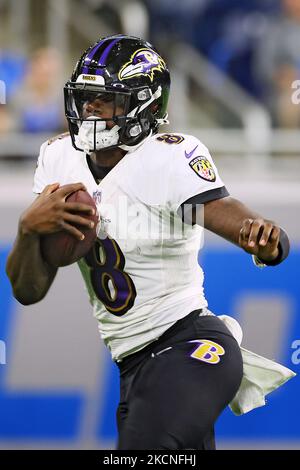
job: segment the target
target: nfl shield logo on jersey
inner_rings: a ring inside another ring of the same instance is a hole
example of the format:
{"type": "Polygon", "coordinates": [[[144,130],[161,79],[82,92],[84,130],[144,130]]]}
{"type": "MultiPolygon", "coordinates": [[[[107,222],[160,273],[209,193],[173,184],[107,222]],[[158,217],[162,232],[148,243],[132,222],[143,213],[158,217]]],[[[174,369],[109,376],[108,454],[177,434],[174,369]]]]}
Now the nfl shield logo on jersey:
{"type": "Polygon", "coordinates": [[[102,192],[97,190],[93,192],[93,198],[96,205],[96,207],[99,203],[100,205],[101,200],[102,192]]]}

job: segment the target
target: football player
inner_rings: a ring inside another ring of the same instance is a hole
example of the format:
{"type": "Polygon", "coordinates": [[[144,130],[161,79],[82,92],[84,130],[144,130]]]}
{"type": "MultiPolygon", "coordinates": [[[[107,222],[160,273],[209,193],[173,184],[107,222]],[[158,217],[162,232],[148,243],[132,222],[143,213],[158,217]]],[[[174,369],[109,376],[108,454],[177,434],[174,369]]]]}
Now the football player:
{"type": "Polygon", "coordinates": [[[42,145],[34,180],[34,192],[39,195],[20,218],[17,237],[7,262],[7,271],[16,298],[24,305],[34,304],[44,298],[57,272],[41,256],[40,239],[42,235],[62,230],[69,232],[80,241],[83,236],[79,228],[92,223],[83,216],[92,209],[85,204],[65,203],[66,196],[79,189],[86,189],[95,199],[100,217],[97,239],[94,246],[79,263],[101,335],[120,371],[121,387],[117,417],[119,436],[117,449],[214,449],[214,423],[227,404],[232,400],[240,386],[243,370],[239,345],[223,322],[209,310],[203,291],[203,273],[197,259],[204,228],[209,230],[234,243],[252,255],[256,264],[275,266],[288,256],[289,242],[286,233],[275,223],[260,216],[230,196],[205,145],[193,136],[179,133],[158,133],[160,125],[166,123],[170,78],[166,62],[150,43],[135,37],[118,35],[102,38],[82,55],[64,89],[66,114],[70,132],[42,145]]]}

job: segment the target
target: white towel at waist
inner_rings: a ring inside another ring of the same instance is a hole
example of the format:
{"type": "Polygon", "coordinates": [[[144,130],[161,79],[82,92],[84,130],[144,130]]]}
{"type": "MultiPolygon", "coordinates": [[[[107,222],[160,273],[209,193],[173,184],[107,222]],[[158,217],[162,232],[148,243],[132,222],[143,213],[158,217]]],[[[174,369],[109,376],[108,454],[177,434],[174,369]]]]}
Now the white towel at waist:
{"type": "MultiPolygon", "coordinates": [[[[243,362],[243,378],[239,390],[229,406],[233,413],[237,415],[241,415],[266,404],[265,396],[282,385],[287,381],[296,375],[293,371],[280,364],[245,349],[240,346],[243,362]]],[[[226,325],[240,345],[242,340],[243,335],[242,330],[238,322],[232,317],[225,315],[218,316],[226,325]]]]}

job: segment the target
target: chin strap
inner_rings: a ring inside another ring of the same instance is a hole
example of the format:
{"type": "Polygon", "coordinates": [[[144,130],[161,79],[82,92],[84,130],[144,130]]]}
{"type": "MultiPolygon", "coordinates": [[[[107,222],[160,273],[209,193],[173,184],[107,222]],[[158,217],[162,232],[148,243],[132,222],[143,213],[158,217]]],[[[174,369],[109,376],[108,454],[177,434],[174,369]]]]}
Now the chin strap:
{"type": "MultiPolygon", "coordinates": [[[[151,98],[142,105],[135,108],[127,115],[130,117],[135,117],[138,111],[138,114],[150,105],[150,104],[161,96],[162,89],[160,85],[154,94],[152,94],[151,98]]],[[[139,143],[131,146],[127,145],[120,145],[119,148],[128,152],[132,152],[136,150],[147,140],[153,135],[153,131],[150,129],[149,135],[139,143]]],[[[156,119],[156,123],[159,125],[165,124],[169,124],[168,116],[167,112],[164,117],[156,119]]],[[[142,132],[141,124],[137,124],[132,128],[131,133],[135,132],[137,135],[142,132]]]]}
{"type": "MultiPolygon", "coordinates": [[[[136,150],[146,142],[153,135],[153,131],[151,129],[150,132],[148,136],[138,144],[131,146],[123,145],[117,146],[123,150],[125,150],[129,153],[130,153],[136,150]]],[[[156,119],[156,120],[159,125],[166,124],[166,125],[169,124],[168,118],[167,120],[168,115],[166,114],[164,118],[158,119],[156,119]]]]}
{"type": "MultiPolygon", "coordinates": [[[[121,150],[125,150],[129,153],[132,152],[136,150],[142,145],[153,135],[153,132],[151,128],[149,135],[143,140],[139,143],[135,145],[131,146],[125,145],[120,145],[119,148],[123,149],[121,150]]],[[[160,125],[164,125],[162,124],[168,125],[169,123],[168,116],[167,112],[163,118],[156,119],[156,122],[160,125]]]]}
{"type": "Polygon", "coordinates": [[[131,146],[125,145],[120,145],[117,147],[128,152],[129,153],[130,153],[136,150],[144,144],[153,134],[152,130],[150,130],[150,132],[148,136],[139,143],[135,145],[131,146]]]}

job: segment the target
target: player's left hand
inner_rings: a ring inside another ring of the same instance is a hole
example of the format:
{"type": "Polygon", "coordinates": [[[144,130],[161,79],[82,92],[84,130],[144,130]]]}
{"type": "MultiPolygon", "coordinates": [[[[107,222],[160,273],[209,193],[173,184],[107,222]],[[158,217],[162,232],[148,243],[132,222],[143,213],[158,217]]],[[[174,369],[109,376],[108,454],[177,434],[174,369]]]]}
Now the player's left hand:
{"type": "Polygon", "coordinates": [[[255,219],[244,219],[239,236],[239,244],[245,251],[258,257],[262,261],[271,261],[277,258],[279,252],[278,247],[280,235],[280,228],[270,221],[259,218],[255,219]]]}

